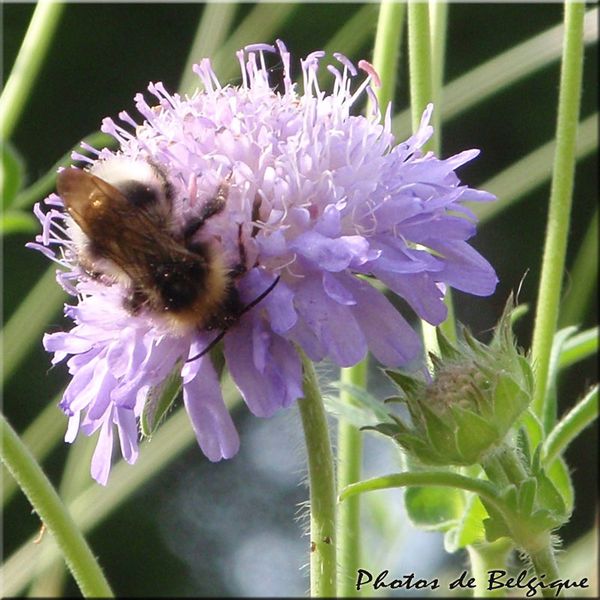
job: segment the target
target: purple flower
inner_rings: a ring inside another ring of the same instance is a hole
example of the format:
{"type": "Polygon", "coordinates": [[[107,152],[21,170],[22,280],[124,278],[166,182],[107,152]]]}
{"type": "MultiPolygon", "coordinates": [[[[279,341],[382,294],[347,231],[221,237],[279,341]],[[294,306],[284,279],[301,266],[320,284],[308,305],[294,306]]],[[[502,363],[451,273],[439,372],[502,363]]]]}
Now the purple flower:
{"type": "MultiPolygon", "coordinates": [[[[421,150],[432,133],[429,105],[415,135],[397,145],[390,130],[390,110],[367,117],[350,115],[354,105],[371,92],[372,67],[362,62],[366,76],[355,86],[359,73],[345,57],[336,54],[342,70],[328,66],[336,79],[331,94],[320,89],[316,77],[322,52],[311,53],[302,63],[304,94],[299,94],[290,77],[290,56],[281,42],[276,46],[252,46],[238,53],[243,78],[240,87],[221,86],[206,59],[194,67],[204,89],[188,97],[168,93],[160,83],[149,85],[153,106],[140,94],[135,98],[141,120],[121,112],[122,126],[106,118],[101,129],[119,140],[120,151],[98,150],[94,161],[77,154],[99,178],[116,159],[134,166],[153,164],[166,174],[171,195],[169,227],[183,232],[227,186],[225,208],[204,223],[200,237],[218,247],[226,268],[234,268],[243,252],[247,269],[234,279],[241,303],[247,307],[275,283],[272,290],[224,331],[224,358],[234,381],[252,413],[266,417],[302,396],[302,369],[297,345],[315,362],[327,358],[344,368],[359,362],[368,351],[389,368],[417,362],[421,357],[421,341],[402,316],[368,278],[375,277],[408,302],[419,317],[438,325],[447,316],[443,300],[446,285],[479,296],[493,293],[497,280],[492,267],[465,241],[475,234],[474,216],[462,203],[494,199],[490,194],[461,185],[454,170],[479,154],[474,149],[443,160],[421,150]],[[283,64],[283,84],[273,89],[265,61],[270,52],[278,52],[283,64]]],[[[108,480],[115,427],[124,459],[133,464],[137,456],[137,424],[150,391],[176,369],[181,373],[184,402],[202,450],[212,462],[235,455],[240,444],[236,430],[223,401],[219,381],[208,354],[190,362],[214,339],[217,331],[175,324],[156,311],[130,307],[124,280],[100,263],[96,276],[81,262],[82,234],[55,194],[46,199],[49,210],[34,209],[44,227],[34,246],[63,266],[57,279],[79,302],[65,311],[75,324],[70,331],[45,335],[44,348],[54,353],[53,364],[66,359],[72,379],[59,406],[70,417],[66,440],[73,441],[79,429],[87,435],[100,430],[91,475],[103,485],[108,480]]]]}

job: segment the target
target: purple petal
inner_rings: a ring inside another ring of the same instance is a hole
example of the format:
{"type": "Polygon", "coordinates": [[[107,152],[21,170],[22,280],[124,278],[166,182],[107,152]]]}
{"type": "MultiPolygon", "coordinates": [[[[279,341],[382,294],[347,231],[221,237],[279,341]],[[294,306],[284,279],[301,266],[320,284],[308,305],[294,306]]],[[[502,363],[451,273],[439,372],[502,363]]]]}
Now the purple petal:
{"type": "Polygon", "coordinates": [[[94,479],[102,485],[106,485],[110,471],[112,454],[113,442],[112,419],[110,419],[110,414],[107,414],[102,425],[97,444],[91,462],[91,474],[94,479]]]}
{"type": "Polygon", "coordinates": [[[356,278],[345,277],[344,282],[351,290],[358,303],[351,311],[358,322],[367,341],[370,350],[380,362],[390,367],[404,365],[408,365],[421,356],[422,350],[420,338],[382,293],[378,291],[367,283],[356,278]]]}
{"type": "Polygon", "coordinates": [[[465,242],[459,241],[447,242],[432,240],[427,244],[433,249],[445,257],[443,270],[435,275],[439,280],[459,290],[480,296],[486,296],[492,294],[495,290],[498,279],[492,266],[475,250],[465,242]]]}
{"type": "Polygon", "coordinates": [[[415,312],[423,319],[434,325],[438,325],[447,318],[447,308],[443,301],[443,294],[431,275],[427,273],[407,274],[398,274],[374,270],[375,276],[397,294],[404,298],[415,312]]]}
{"type": "Polygon", "coordinates": [[[199,446],[210,461],[214,462],[233,457],[239,450],[239,437],[231,416],[225,405],[222,397],[220,384],[209,357],[203,357],[194,362],[199,362],[199,368],[195,377],[183,384],[183,392],[184,404],[191,421],[199,446]]]}
{"type": "Polygon", "coordinates": [[[130,464],[135,463],[139,454],[138,449],[138,431],[136,419],[134,412],[128,409],[117,407],[115,412],[116,414],[115,422],[118,429],[120,447],[123,458],[130,464]]]}
{"type": "Polygon", "coordinates": [[[307,278],[299,288],[296,294],[296,307],[306,323],[326,349],[330,358],[340,366],[347,367],[355,364],[364,358],[367,351],[367,345],[363,333],[357,323],[350,308],[331,300],[324,290],[320,281],[314,278],[307,278]]]}
{"type": "Polygon", "coordinates": [[[335,272],[341,271],[347,268],[352,264],[361,264],[375,257],[370,252],[369,244],[363,236],[343,236],[339,238],[328,238],[314,231],[309,231],[300,235],[290,244],[290,248],[298,253],[322,269],[335,272]]]}
{"type": "Polygon", "coordinates": [[[262,323],[251,323],[247,319],[231,330],[225,337],[225,357],[231,375],[250,410],[256,415],[263,417],[271,416],[278,409],[289,404],[302,395],[302,372],[299,359],[291,344],[279,336],[268,331],[262,323]]]}

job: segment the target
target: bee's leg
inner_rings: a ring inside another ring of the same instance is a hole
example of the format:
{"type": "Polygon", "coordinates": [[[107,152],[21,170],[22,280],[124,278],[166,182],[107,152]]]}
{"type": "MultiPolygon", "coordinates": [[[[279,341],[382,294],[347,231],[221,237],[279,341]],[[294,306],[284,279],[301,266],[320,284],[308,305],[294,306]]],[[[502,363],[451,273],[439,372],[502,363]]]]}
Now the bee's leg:
{"type": "Polygon", "coordinates": [[[185,227],[183,232],[184,242],[187,244],[198,230],[200,230],[207,220],[223,211],[226,205],[230,185],[229,184],[230,177],[228,177],[219,187],[215,196],[206,202],[199,215],[190,221],[185,227]]]}
{"type": "Polygon", "coordinates": [[[238,278],[247,272],[247,255],[245,247],[243,243],[242,234],[242,227],[241,223],[238,227],[238,241],[239,263],[231,268],[231,276],[234,278],[238,278]]]}

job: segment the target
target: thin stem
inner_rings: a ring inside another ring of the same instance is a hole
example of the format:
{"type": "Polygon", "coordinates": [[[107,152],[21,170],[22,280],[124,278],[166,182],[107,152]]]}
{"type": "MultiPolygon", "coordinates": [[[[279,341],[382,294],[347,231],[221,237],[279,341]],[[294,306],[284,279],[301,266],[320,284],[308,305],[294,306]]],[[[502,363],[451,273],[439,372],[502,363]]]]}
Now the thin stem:
{"type": "MultiPolygon", "coordinates": [[[[184,408],[180,408],[153,434],[152,443],[143,444],[140,450],[140,455],[134,469],[123,458],[112,468],[110,485],[105,488],[93,482],[67,506],[75,522],[82,532],[87,533],[94,528],[168,464],[193,443],[196,439],[187,414],[184,408]]],[[[33,561],[39,561],[41,569],[57,558],[57,553],[53,551],[39,557],[39,548],[30,540],[25,543],[5,561],[0,574],[6,596],[18,596],[34,574],[30,567],[33,561]]],[[[241,398],[230,377],[226,376],[223,382],[223,396],[228,409],[232,410],[241,403],[241,398]]]]}
{"type": "MultiPolygon", "coordinates": [[[[56,445],[64,434],[65,428],[65,416],[57,407],[63,393],[62,390],[38,415],[34,421],[28,426],[22,436],[22,441],[29,449],[37,461],[41,464],[47,455],[56,445]]],[[[1,493],[3,507],[8,502],[18,487],[14,479],[7,474],[3,466],[1,493]]]]}
{"type": "Polygon", "coordinates": [[[299,400],[298,404],[302,421],[307,450],[310,493],[310,563],[311,597],[336,597],[336,506],[334,465],[326,414],[317,381],[313,365],[307,357],[303,354],[304,384],[304,398],[299,400]]]}
{"type": "Polygon", "coordinates": [[[7,82],[0,98],[0,139],[6,140],[12,135],[24,108],[50,44],[65,5],[61,3],[45,0],[38,0],[36,7],[7,82]]]}
{"type": "MultiPolygon", "coordinates": [[[[431,56],[432,99],[434,104],[434,109],[432,117],[433,135],[430,142],[433,150],[438,157],[442,155],[442,120],[443,90],[447,28],[448,4],[442,0],[430,0],[429,5],[431,56]]],[[[457,340],[456,322],[452,292],[448,287],[444,299],[448,311],[446,319],[439,326],[444,335],[453,343],[457,340]]],[[[435,330],[426,332],[427,339],[435,334],[435,330]]],[[[428,325],[424,325],[424,331],[434,328],[428,325]]]]}
{"type": "Polygon", "coordinates": [[[441,155],[442,145],[441,127],[442,121],[442,104],[445,58],[445,52],[447,28],[447,24],[448,4],[442,0],[430,1],[429,6],[430,26],[431,58],[432,99],[434,103],[435,109],[432,116],[432,122],[434,129],[433,139],[432,143],[434,152],[439,156],[441,155]]]}
{"type": "MultiPolygon", "coordinates": [[[[86,487],[89,481],[89,466],[95,447],[96,440],[91,437],[79,437],[70,448],[58,491],[61,498],[67,505],[86,487]]],[[[42,597],[62,597],[67,573],[63,561],[47,561],[51,564],[46,565],[44,560],[36,561],[34,569],[35,575],[28,593],[29,597],[37,598],[42,597]]],[[[52,556],[56,554],[56,545],[52,539],[44,539],[41,544],[41,552],[52,556]]]]}
{"type": "MultiPolygon", "coordinates": [[[[381,86],[374,88],[382,114],[384,114],[388,104],[394,100],[398,70],[399,59],[405,11],[404,3],[387,0],[382,0],[380,5],[373,54],[373,65],[381,80],[381,86]]],[[[366,114],[370,113],[369,107],[366,114]]]]}
{"type": "MultiPolygon", "coordinates": [[[[354,581],[354,577],[361,564],[360,541],[360,499],[358,496],[350,499],[338,509],[337,533],[339,570],[338,577],[338,594],[343,597],[349,597],[358,595],[354,581]]],[[[362,467],[362,435],[357,427],[340,418],[338,422],[337,452],[338,488],[341,489],[360,480],[362,467]]],[[[341,382],[351,384],[361,388],[366,388],[367,368],[367,359],[353,367],[341,370],[341,382]]],[[[352,395],[342,387],[340,394],[341,402],[352,403],[352,395]]]]}
{"type": "MultiPolygon", "coordinates": [[[[417,131],[423,113],[428,103],[433,102],[433,86],[431,66],[431,54],[428,4],[419,2],[408,2],[408,37],[409,57],[411,112],[412,130],[417,131]]],[[[428,142],[427,147],[432,143],[428,142]]]]}
{"type": "Polygon", "coordinates": [[[506,588],[499,588],[490,590],[488,584],[488,571],[501,568],[505,569],[509,553],[512,549],[512,545],[510,541],[506,539],[501,539],[491,543],[486,543],[467,546],[468,553],[471,566],[471,573],[475,580],[476,587],[473,591],[474,597],[495,597],[497,598],[506,596],[506,588]]]}
{"type": "MultiPolygon", "coordinates": [[[[561,24],[533,37],[503,53],[497,55],[445,85],[443,91],[444,102],[441,108],[442,121],[447,122],[496,94],[546,67],[560,57],[560,47],[564,28],[561,24]]],[[[584,43],[593,45],[598,39],[598,8],[593,8],[585,15],[584,32],[584,43]]],[[[411,125],[411,110],[407,109],[396,115],[393,120],[392,127],[401,137],[409,133],[411,125]]]]}
{"type": "MultiPolygon", "coordinates": [[[[465,476],[447,471],[418,471],[393,474],[374,478],[350,485],[340,491],[338,501],[344,501],[357,494],[384,489],[413,486],[431,486],[456,488],[475,493],[488,502],[504,516],[506,511],[502,503],[498,498],[494,487],[490,482],[465,476]]],[[[506,515],[508,519],[511,515],[506,515]]]]}
{"type": "Polygon", "coordinates": [[[595,385],[578,404],[569,411],[554,428],[544,443],[542,451],[543,463],[550,466],[554,459],[563,453],[571,442],[589,425],[598,417],[598,385],[595,385]]]}
{"type": "MultiPolygon", "coordinates": [[[[525,550],[531,559],[537,575],[540,579],[545,575],[545,581],[549,582],[560,579],[560,575],[558,570],[550,536],[548,535],[546,542],[540,549],[529,551],[526,547],[525,550]]],[[[554,588],[543,588],[541,591],[543,597],[564,597],[563,592],[557,593],[554,588]]]]}
{"type": "Polygon", "coordinates": [[[42,521],[53,535],[83,595],[87,597],[113,597],[113,593],[87,543],[58,495],[34,458],[2,414],[0,422],[0,434],[2,438],[1,455],[3,461],[29,500],[42,521]]]}
{"type": "Polygon", "coordinates": [[[575,161],[575,145],[580,103],[583,62],[583,26],[585,11],[585,3],[566,2],[565,7],[565,34],[560,84],[556,137],[557,141],[550,198],[548,221],[532,344],[532,358],[536,373],[532,409],[538,415],[543,415],[552,342],[557,323],[570,218],[575,161]]]}

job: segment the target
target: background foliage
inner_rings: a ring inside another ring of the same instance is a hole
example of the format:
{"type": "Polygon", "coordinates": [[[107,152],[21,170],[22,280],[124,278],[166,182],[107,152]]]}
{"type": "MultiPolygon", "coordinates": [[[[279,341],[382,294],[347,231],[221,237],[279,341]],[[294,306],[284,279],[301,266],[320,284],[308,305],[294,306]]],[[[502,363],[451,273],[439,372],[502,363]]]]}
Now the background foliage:
{"type": "MultiPolygon", "coordinates": [[[[304,476],[299,423],[294,409],[267,421],[249,417],[245,408],[238,408],[235,418],[243,441],[239,456],[226,463],[211,465],[194,444],[140,488],[87,537],[118,595],[299,595],[308,585],[302,570],[308,541],[295,517],[308,492],[298,484],[304,476]]],[[[98,129],[102,118],[124,109],[134,114],[133,96],[151,81],[162,81],[170,91],[177,89],[204,5],[188,4],[68,4],[63,14],[57,35],[13,137],[14,146],[24,161],[27,182],[34,182],[83,137],[98,129]]],[[[443,124],[443,156],[473,147],[482,149],[482,155],[461,172],[462,178],[475,188],[552,138],[555,124],[559,63],[551,64],[443,124]]],[[[483,338],[499,316],[508,295],[526,274],[519,300],[535,306],[550,180],[481,227],[474,244],[497,270],[501,282],[494,297],[485,299],[455,295],[457,316],[483,338]]],[[[450,81],[494,56],[561,22],[561,4],[450,4],[449,9],[445,81],[450,81]]],[[[431,553],[429,577],[446,569],[461,570],[461,557],[438,554],[439,534],[419,534],[398,528],[400,491],[365,499],[363,516],[370,527],[366,542],[379,548],[371,560],[372,568],[429,575],[424,564],[407,562],[399,548],[411,535],[411,555],[418,555],[419,546],[431,553]]],[[[275,36],[284,40],[295,60],[325,46],[340,26],[364,10],[365,41],[357,48],[335,47],[355,61],[370,57],[377,15],[377,5],[312,3],[289,6],[289,15],[275,36]]],[[[64,367],[49,370],[49,359],[39,341],[5,384],[3,411],[21,433],[53,399],[67,380],[64,367]]],[[[597,429],[589,429],[571,446],[566,458],[574,473],[577,507],[571,522],[561,532],[567,548],[591,528],[596,510],[597,470],[597,429]]],[[[4,237],[4,320],[8,319],[49,266],[42,256],[23,247],[35,232],[4,237]]],[[[597,156],[595,152],[578,162],[568,263],[570,267],[597,206],[597,156]]],[[[16,493],[4,512],[4,554],[9,557],[40,525],[25,499],[16,493]]],[[[4,74],[8,74],[34,8],[31,4],[3,4],[4,74]]],[[[560,413],[569,407],[598,374],[593,358],[569,370],[559,386],[560,413]]],[[[587,45],[581,119],[597,110],[597,44],[587,45]]],[[[368,435],[366,475],[391,471],[396,462],[388,444],[368,435]]],[[[68,449],[61,444],[43,462],[53,482],[59,485],[68,449]]],[[[401,69],[397,82],[395,112],[408,106],[407,65],[403,39],[401,69]]],[[[517,328],[520,344],[529,347],[532,320],[524,317],[517,328]]],[[[581,329],[597,324],[597,302],[590,301],[581,329]]],[[[233,28],[253,10],[253,4],[240,4],[234,16],[233,28]]],[[[63,326],[59,307],[45,330],[55,330],[63,326]]],[[[254,41],[273,41],[257,30],[254,41]]],[[[69,581],[66,592],[75,595],[78,589],[69,581]]]]}

